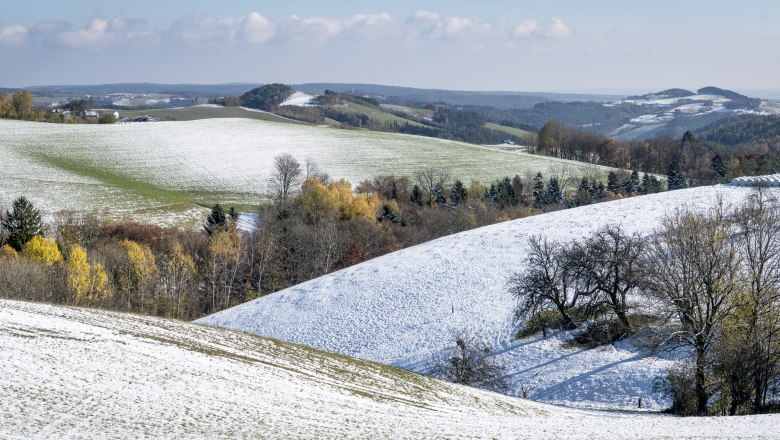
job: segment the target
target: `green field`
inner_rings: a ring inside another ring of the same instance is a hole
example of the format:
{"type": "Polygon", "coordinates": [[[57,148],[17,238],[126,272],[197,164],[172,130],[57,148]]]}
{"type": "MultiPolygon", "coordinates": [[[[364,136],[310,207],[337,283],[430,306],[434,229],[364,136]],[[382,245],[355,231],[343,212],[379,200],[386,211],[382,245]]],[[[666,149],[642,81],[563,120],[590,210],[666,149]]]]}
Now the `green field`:
{"type": "Polygon", "coordinates": [[[534,138],[535,134],[531,132],[517,128],[513,127],[505,126],[489,122],[485,124],[486,129],[487,128],[499,131],[515,136],[522,138],[534,138]]]}
{"type": "Polygon", "coordinates": [[[191,121],[118,124],[54,124],[0,120],[0,206],[8,206],[15,197],[26,195],[49,213],[64,209],[77,210],[105,210],[158,223],[202,220],[203,209],[217,202],[250,210],[264,199],[274,156],[288,152],[302,162],[310,159],[334,178],[344,178],[355,184],[379,175],[411,176],[424,166],[445,169],[455,178],[485,182],[517,174],[527,178],[539,171],[546,175],[566,173],[604,178],[607,168],[539,156],[496,150],[464,143],[424,137],[360,130],[344,130],[314,125],[241,118],[213,118],[191,121]]]}
{"type": "Polygon", "coordinates": [[[332,106],[333,109],[344,112],[362,114],[368,116],[372,121],[380,123],[397,123],[402,124],[407,123],[411,125],[423,126],[423,124],[404,118],[398,116],[375,108],[354,103],[355,102],[344,102],[344,104],[332,106]]]}
{"type": "Polygon", "coordinates": [[[297,124],[305,124],[304,122],[296,121],[279,116],[268,112],[254,111],[239,107],[230,107],[208,106],[205,105],[201,106],[183,107],[167,109],[135,110],[119,110],[120,117],[129,118],[133,118],[138,116],[147,115],[162,121],[189,121],[205,119],[226,118],[243,118],[268,121],[292,123],[297,124]]]}

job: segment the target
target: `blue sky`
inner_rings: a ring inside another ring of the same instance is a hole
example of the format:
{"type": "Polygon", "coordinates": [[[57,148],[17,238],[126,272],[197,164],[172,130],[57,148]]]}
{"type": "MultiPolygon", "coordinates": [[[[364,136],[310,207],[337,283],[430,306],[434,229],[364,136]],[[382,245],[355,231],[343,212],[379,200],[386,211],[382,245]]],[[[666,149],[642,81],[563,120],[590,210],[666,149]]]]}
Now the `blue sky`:
{"type": "Polygon", "coordinates": [[[5,61],[0,72],[0,86],[128,82],[210,83],[233,82],[358,82],[473,90],[575,91],[615,91],[642,92],[671,87],[696,88],[710,84],[743,91],[780,90],[776,74],[780,69],[780,3],[773,1],[728,2],[724,1],[488,1],[248,1],[83,1],[45,1],[5,3],[0,19],[0,55],[5,61]]]}

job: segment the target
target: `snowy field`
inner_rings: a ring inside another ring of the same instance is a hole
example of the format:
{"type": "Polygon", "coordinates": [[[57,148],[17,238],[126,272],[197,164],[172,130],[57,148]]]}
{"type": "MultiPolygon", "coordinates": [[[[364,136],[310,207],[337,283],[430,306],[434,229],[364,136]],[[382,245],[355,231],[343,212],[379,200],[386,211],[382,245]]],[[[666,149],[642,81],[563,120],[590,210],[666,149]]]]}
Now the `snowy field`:
{"type": "Polygon", "coordinates": [[[652,391],[652,380],[664,374],[672,361],[643,357],[628,342],[590,350],[561,348],[568,335],[562,333],[518,341],[512,339],[521,324],[512,321],[515,300],[507,292],[507,282],[512,273],[525,269],[527,240],[534,234],[560,240],[580,239],[606,223],[620,224],[628,232],[651,233],[663,216],[679,208],[705,209],[713,206],[720,196],[728,204],[739,204],[753,189],[731,186],[717,186],[675,191],[570,209],[493,225],[446,237],[389,254],[201,319],[201,323],[241,330],[423,372],[428,371],[430,362],[442,349],[453,344],[455,334],[460,332],[484,340],[507,368],[512,394],[520,395],[522,386],[530,389],[529,397],[537,400],[581,407],[632,409],[641,396],[646,409],[661,410],[670,404],[652,391]]]}
{"type": "Polygon", "coordinates": [[[659,415],[566,409],[441,382],[393,368],[242,333],[141,316],[0,300],[0,439],[115,439],[138,438],[217,439],[256,438],[493,438],[608,439],[703,438],[743,439],[776,438],[780,416],[680,418],[659,415]]]}
{"type": "Polygon", "coordinates": [[[103,209],[128,211],[157,208],[188,203],[208,206],[216,202],[241,206],[256,205],[266,192],[266,182],[271,173],[273,157],[289,152],[302,162],[310,159],[334,178],[344,178],[354,183],[383,174],[410,175],[424,166],[443,168],[467,182],[472,179],[488,182],[509,175],[531,175],[541,170],[546,175],[566,167],[574,174],[592,173],[605,175],[607,168],[596,168],[580,163],[518,153],[497,151],[469,144],[423,137],[246,119],[209,119],[193,121],[97,125],[68,125],[0,120],[0,205],[8,205],[16,196],[25,195],[48,212],[62,209],[83,210],[103,209]]]}

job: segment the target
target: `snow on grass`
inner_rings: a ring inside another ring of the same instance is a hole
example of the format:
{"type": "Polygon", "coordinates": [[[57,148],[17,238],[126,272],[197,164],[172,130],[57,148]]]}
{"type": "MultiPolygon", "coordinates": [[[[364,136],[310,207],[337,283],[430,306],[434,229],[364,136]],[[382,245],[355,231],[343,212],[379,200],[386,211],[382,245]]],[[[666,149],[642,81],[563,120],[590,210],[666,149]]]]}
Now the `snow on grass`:
{"type": "Polygon", "coordinates": [[[423,137],[355,130],[341,130],[305,125],[246,119],[207,119],[192,121],[104,125],[90,124],[66,125],[0,120],[0,204],[9,204],[13,198],[24,194],[48,210],[71,209],[142,209],[185,203],[208,205],[218,202],[228,205],[249,206],[262,200],[275,155],[290,153],[302,162],[310,158],[334,178],[345,178],[355,184],[381,174],[410,175],[423,166],[432,166],[447,169],[464,180],[475,179],[486,182],[509,175],[542,172],[548,175],[565,165],[576,174],[587,172],[606,173],[608,169],[539,156],[490,150],[468,144],[423,137]]]}
{"type": "Polygon", "coordinates": [[[664,216],[679,208],[704,209],[712,207],[719,197],[731,204],[738,204],[753,190],[732,186],[717,186],[682,190],[581,207],[493,225],[457,234],[398,251],[203,318],[198,322],[264,335],[423,372],[429,371],[431,361],[442,349],[453,344],[455,333],[461,332],[481,339],[491,347],[497,359],[506,365],[512,394],[520,394],[521,387],[528,387],[532,399],[586,407],[635,408],[640,396],[647,408],[658,410],[669,404],[652,391],[652,381],[664,373],[671,361],[642,357],[628,344],[588,350],[562,348],[559,335],[515,341],[513,337],[521,325],[512,320],[515,301],[507,291],[507,282],[512,273],[525,269],[528,238],[536,234],[558,240],[580,239],[605,224],[620,224],[628,232],[650,233],[664,216]]]}
{"type": "Polygon", "coordinates": [[[385,366],[242,333],[136,315],[0,300],[0,438],[8,439],[241,438],[563,438],[575,439],[720,438],[772,438],[780,416],[694,418],[565,409],[446,383],[385,366]]]}
{"type": "Polygon", "coordinates": [[[298,106],[307,106],[315,95],[313,95],[298,91],[296,91],[280,104],[280,106],[291,106],[289,105],[298,106]]]}

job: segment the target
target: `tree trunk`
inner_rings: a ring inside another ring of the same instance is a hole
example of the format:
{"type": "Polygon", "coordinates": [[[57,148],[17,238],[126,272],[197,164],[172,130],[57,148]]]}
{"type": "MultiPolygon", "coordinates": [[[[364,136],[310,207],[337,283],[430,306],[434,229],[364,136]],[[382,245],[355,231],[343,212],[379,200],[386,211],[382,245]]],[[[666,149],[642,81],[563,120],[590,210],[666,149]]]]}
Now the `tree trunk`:
{"type": "Polygon", "coordinates": [[[696,355],[695,391],[697,402],[697,415],[704,416],[707,414],[707,408],[708,398],[706,390],[706,380],[704,364],[705,362],[705,357],[703,343],[697,340],[696,355]]]}

